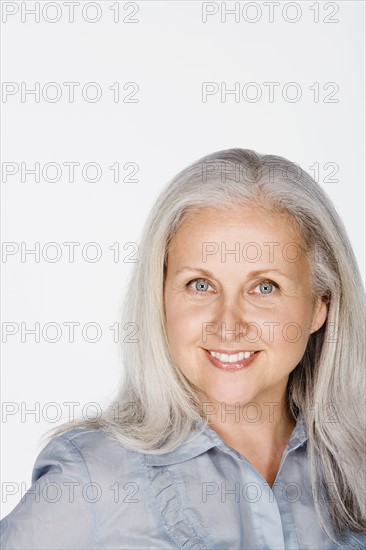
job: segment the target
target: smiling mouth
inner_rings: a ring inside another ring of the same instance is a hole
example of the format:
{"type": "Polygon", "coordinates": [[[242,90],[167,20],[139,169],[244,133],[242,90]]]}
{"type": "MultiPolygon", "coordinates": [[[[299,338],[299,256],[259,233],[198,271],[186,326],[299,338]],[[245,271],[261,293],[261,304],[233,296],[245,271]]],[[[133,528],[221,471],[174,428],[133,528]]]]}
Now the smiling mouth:
{"type": "Polygon", "coordinates": [[[228,369],[233,369],[238,370],[250,366],[259,354],[261,350],[253,351],[248,351],[228,352],[226,349],[224,353],[213,350],[204,350],[208,358],[212,364],[216,367],[227,370],[228,369]]]}
{"type": "Polygon", "coordinates": [[[229,352],[225,351],[221,352],[218,352],[214,350],[207,350],[212,356],[222,361],[223,362],[228,362],[233,363],[237,361],[239,361],[243,359],[248,359],[249,357],[255,353],[255,351],[247,351],[229,352]]]}

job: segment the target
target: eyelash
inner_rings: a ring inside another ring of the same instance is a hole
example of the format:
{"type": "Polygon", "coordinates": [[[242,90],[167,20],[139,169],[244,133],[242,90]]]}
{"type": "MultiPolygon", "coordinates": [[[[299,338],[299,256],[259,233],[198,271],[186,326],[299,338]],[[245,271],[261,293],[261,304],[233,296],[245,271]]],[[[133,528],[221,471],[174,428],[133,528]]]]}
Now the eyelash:
{"type": "MultiPolygon", "coordinates": [[[[280,286],[278,284],[271,280],[267,279],[263,279],[258,282],[255,288],[261,284],[264,283],[269,283],[275,287],[279,290],[280,290],[280,286]]],[[[206,282],[210,284],[208,280],[204,278],[197,278],[190,280],[185,286],[189,288],[189,285],[194,282],[198,281],[202,281],[206,282]]],[[[201,292],[196,290],[192,288],[189,289],[189,290],[195,294],[198,295],[203,295],[207,292],[201,292]]],[[[275,293],[270,293],[272,294],[267,294],[270,296],[275,293]]],[[[267,296],[264,294],[262,294],[262,296],[267,296]]]]}

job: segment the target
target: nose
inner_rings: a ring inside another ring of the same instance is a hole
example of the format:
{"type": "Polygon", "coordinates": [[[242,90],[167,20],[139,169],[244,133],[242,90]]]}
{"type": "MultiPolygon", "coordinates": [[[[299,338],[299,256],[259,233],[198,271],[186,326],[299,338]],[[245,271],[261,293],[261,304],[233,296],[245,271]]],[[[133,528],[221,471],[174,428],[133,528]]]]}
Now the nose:
{"type": "Polygon", "coordinates": [[[237,344],[241,342],[253,342],[258,341],[258,326],[255,321],[253,308],[244,300],[237,297],[226,297],[216,304],[217,307],[213,315],[213,321],[217,329],[215,333],[222,343],[237,344]]]}

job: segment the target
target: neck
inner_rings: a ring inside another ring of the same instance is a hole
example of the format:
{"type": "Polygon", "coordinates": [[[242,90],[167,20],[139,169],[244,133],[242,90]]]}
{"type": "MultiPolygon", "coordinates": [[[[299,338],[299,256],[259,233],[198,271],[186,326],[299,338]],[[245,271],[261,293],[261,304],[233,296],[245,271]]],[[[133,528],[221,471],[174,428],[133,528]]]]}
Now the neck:
{"type": "Polygon", "coordinates": [[[296,425],[296,421],[290,411],[286,400],[284,398],[279,401],[265,401],[261,404],[254,402],[247,404],[235,403],[231,404],[223,403],[216,403],[215,401],[203,402],[202,413],[202,417],[207,421],[209,426],[213,429],[226,441],[230,443],[239,440],[253,441],[253,442],[266,440],[269,445],[276,444],[281,441],[287,441],[296,425]]]}
{"type": "Polygon", "coordinates": [[[266,399],[260,404],[256,402],[245,404],[236,403],[232,404],[216,403],[212,401],[206,402],[215,412],[209,415],[202,415],[209,425],[221,438],[226,444],[243,455],[271,487],[277,476],[284,450],[297,423],[290,413],[285,397],[277,402],[266,399]]]}

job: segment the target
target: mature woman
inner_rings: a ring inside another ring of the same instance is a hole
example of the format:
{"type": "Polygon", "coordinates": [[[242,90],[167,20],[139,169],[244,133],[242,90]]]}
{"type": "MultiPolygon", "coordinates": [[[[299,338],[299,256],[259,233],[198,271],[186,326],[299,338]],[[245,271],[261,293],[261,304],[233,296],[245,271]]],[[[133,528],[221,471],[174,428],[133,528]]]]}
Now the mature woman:
{"type": "Polygon", "coordinates": [[[308,174],[282,157],[258,154],[251,150],[231,149],[208,155],[184,169],[163,189],[147,221],[140,243],[140,258],[132,273],[124,309],[124,379],[118,394],[102,418],[63,425],[36,458],[30,491],[2,522],[2,548],[194,549],[307,549],[364,548],[366,543],[365,512],[364,316],[362,279],[344,227],[328,196],[308,174]]]}

